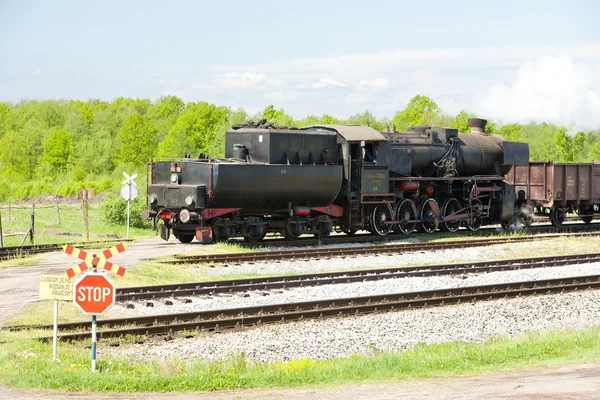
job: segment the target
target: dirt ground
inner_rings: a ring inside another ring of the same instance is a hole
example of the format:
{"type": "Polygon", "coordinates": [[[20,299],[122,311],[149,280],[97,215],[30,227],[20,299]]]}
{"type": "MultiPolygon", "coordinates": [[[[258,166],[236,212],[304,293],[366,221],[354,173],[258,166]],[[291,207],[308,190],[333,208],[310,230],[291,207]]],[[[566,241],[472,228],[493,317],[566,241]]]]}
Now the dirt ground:
{"type": "MultiPolygon", "coordinates": [[[[136,399],[169,400],[216,399],[278,399],[295,400],[304,399],[327,400],[364,399],[569,399],[600,399],[600,363],[557,368],[529,370],[512,373],[482,374],[478,376],[419,380],[400,382],[395,381],[323,387],[314,387],[287,389],[252,389],[216,392],[178,393],[105,394],[89,393],[63,393],[43,391],[19,391],[0,386],[0,400],[9,399],[136,399]]],[[[10,316],[21,311],[29,304],[37,300],[40,274],[58,274],[74,264],[73,259],[65,254],[55,253],[48,256],[45,260],[34,264],[8,268],[0,271],[0,325],[7,321],[10,316]]],[[[180,244],[172,239],[167,244],[157,237],[137,241],[128,245],[127,251],[110,260],[131,268],[143,259],[194,250],[194,246],[180,244]]]]}

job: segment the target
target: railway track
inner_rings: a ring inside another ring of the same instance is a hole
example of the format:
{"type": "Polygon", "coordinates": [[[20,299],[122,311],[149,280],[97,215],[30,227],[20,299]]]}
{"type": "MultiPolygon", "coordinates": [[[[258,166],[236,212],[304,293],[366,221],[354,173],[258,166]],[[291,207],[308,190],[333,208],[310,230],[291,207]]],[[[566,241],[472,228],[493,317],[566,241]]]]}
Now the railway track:
{"type": "MultiPolygon", "coordinates": [[[[245,248],[261,248],[274,246],[289,247],[297,247],[323,245],[346,243],[357,243],[382,242],[405,239],[407,236],[403,234],[389,234],[385,236],[375,236],[370,233],[358,233],[352,236],[345,235],[343,234],[320,238],[316,238],[312,236],[307,236],[291,241],[284,238],[278,237],[269,238],[257,243],[249,243],[242,240],[234,239],[230,239],[229,242],[245,248]]],[[[600,229],[600,222],[585,225],[581,223],[568,223],[559,228],[549,224],[534,225],[521,231],[530,234],[583,232],[596,231],[600,229]]],[[[472,232],[465,229],[453,234],[452,237],[482,237],[497,234],[500,227],[485,227],[476,232],[472,232]]],[[[431,234],[421,233],[413,233],[412,237],[420,237],[431,238],[431,234]]],[[[573,222],[578,221],[578,219],[572,219],[573,222]]]]}
{"type": "Polygon", "coordinates": [[[451,240],[453,241],[386,244],[345,247],[306,249],[277,250],[241,253],[233,253],[186,256],[176,256],[175,260],[160,261],[166,264],[236,264],[247,262],[267,261],[293,259],[311,259],[365,255],[382,254],[451,249],[466,247],[488,246],[498,244],[527,242],[564,236],[577,237],[595,237],[600,236],[600,232],[592,232],[588,233],[565,233],[530,236],[504,237],[499,237],[483,239],[451,240]]]}
{"type": "Polygon", "coordinates": [[[24,257],[47,252],[61,251],[65,245],[69,244],[75,246],[85,248],[96,246],[100,246],[111,243],[120,242],[130,242],[132,239],[119,239],[117,240],[110,240],[86,242],[62,243],[45,244],[21,246],[0,247],[0,261],[7,260],[13,258],[24,257]]]}
{"type": "MultiPolygon", "coordinates": [[[[350,315],[356,315],[434,306],[440,306],[478,301],[569,292],[600,288],[600,275],[593,275],[546,280],[528,281],[499,284],[382,295],[332,299],[306,302],[281,304],[162,315],[102,320],[98,321],[98,339],[104,339],[130,336],[171,335],[180,332],[206,332],[274,323],[350,315]]],[[[60,333],[59,338],[64,341],[89,339],[90,332],[60,333]]],[[[88,329],[89,322],[59,324],[60,331],[88,329]]],[[[51,341],[52,337],[45,337],[40,340],[51,341]]]]}
{"type": "Polygon", "coordinates": [[[387,268],[291,275],[192,283],[121,288],[117,290],[117,301],[122,302],[206,295],[212,295],[220,293],[235,293],[251,291],[263,291],[301,287],[383,280],[410,277],[419,277],[466,274],[553,267],[576,264],[600,262],[600,252],[591,254],[582,254],[516,259],[501,260],[467,263],[387,268]]]}

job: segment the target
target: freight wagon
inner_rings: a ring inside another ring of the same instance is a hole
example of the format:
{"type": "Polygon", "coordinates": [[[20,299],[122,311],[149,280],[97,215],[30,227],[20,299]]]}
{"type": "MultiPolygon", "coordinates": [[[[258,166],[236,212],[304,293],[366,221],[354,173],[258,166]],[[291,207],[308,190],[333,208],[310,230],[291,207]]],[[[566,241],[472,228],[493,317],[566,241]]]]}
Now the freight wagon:
{"type": "Polygon", "coordinates": [[[562,225],[567,213],[576,213],[586,225],[591,222],[596,214],[600,213],[600,161],[595,161],[591,163],[571,163],[531,162],[526,166],[514,166],[506,176],[507,181],[515,185],[518,207],[523,210],[528,210],[538,216],[549,217],[553,225],[558,227],[562,225]]]}

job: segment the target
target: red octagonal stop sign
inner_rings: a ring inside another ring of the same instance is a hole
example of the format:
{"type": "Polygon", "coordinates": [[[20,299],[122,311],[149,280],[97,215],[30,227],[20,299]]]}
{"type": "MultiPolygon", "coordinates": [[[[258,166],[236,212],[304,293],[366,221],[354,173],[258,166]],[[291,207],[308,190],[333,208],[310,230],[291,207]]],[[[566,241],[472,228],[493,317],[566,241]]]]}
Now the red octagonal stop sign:
{"type": "Polygon", "coordinates": [[[115,304],[116,298],[116,289],[114,285],[104,274],[96,273],[87,273],[74,283],[73,296],[73,301],[84,314],[100,315],[106,312],[111,306],[115,304]]]}

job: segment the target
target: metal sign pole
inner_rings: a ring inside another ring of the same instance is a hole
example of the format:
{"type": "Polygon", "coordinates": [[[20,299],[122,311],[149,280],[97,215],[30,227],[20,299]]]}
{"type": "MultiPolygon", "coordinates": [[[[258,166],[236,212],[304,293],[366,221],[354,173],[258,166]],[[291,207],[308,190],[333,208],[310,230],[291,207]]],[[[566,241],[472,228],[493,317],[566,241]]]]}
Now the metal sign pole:
{"type": "Polygon", "coordinates": [[[57,353],[58,327],[58,300],[54,299],[54,315],[53,336],[53,360],[56,361],[58,360],[57,353]]]}
{"type": "Polygon", "coordinates": [[[128,187],[128,192],[129,194],[127,202],[128,206],[127,213],[127,239],[129,239],[130,220],[130,212],[131,194],[131,184],[129,184],[128,187]]]}
{"type": "MultiPolygon", "coordinates": [[[[92,353],[91,368],[92,372],[96,372],[96,357],[97,335],[97,324],[96,315],[92,315],[92,338],[91,349],[92,353]]],[[[92,270],[95,274],[97,271],[97,266],[94,262],[93,265],[93,270],[92,270]]],[[[93,254],[93,257],[96,257],[96,254],[93,254]]]]}
{"type": "Polygon", "coordinates": [[[96,372],[96,350],[97,334],[96,330],[97,326],[96,315],[92,315],[92,355],[91,368],[92,372],[96,372]]]}

